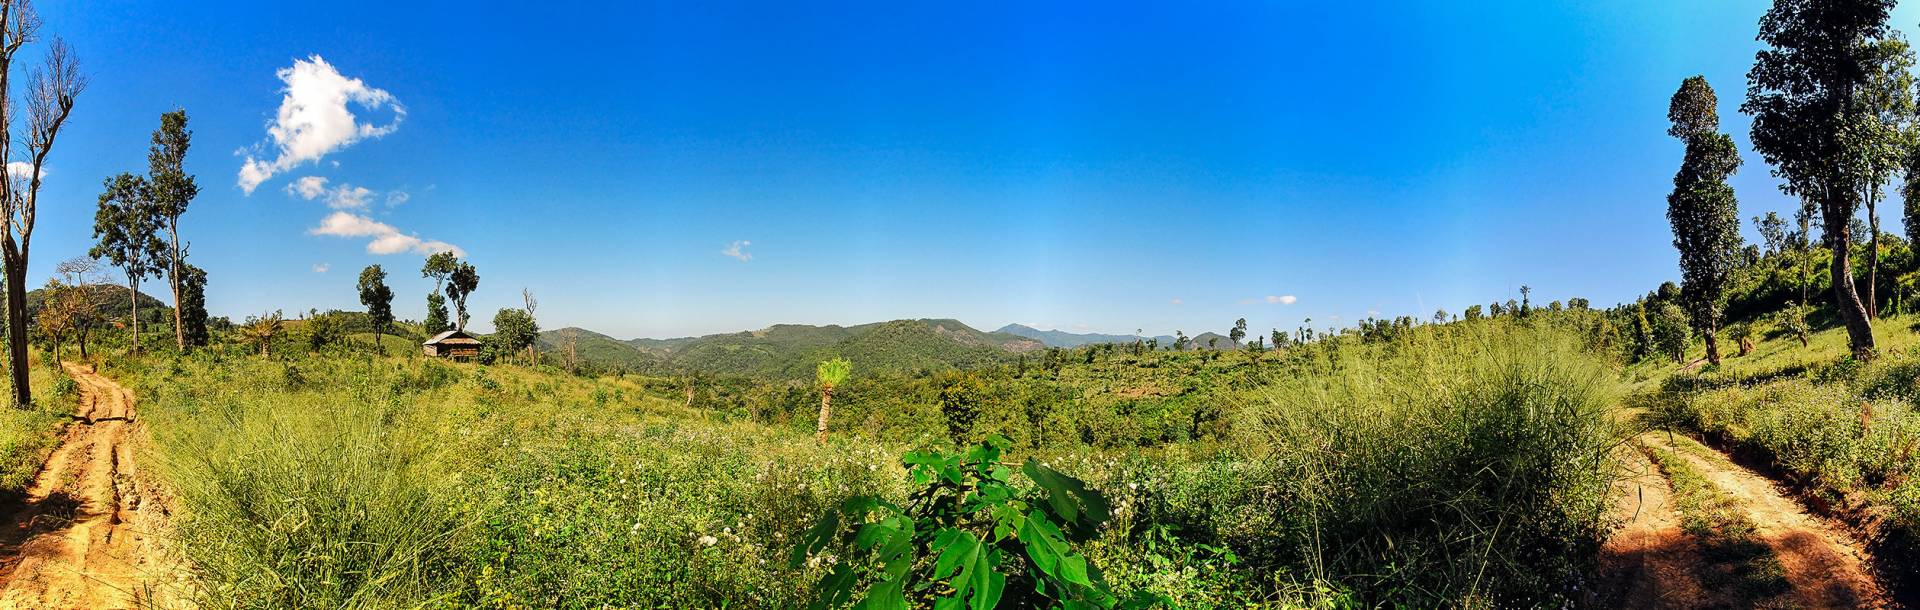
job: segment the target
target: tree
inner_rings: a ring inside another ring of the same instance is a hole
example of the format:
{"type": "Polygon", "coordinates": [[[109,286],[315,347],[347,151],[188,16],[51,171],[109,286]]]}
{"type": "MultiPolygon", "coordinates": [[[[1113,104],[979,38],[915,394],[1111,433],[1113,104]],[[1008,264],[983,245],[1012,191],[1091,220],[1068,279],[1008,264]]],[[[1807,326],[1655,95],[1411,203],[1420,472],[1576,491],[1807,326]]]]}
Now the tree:
{"type": "MultiPolygon", "coordinates": [[[[1519,315],[1524,316],[1531,314],[1530,298],[1531,288],[1527,285],[1521,285],[1520,290],[1522,298],[1518,312],[1519,315]]],[[[1509,309],[1512,309],[1510,305],[1509,309]]]]}
{"type": "Polygon", "coordinates": [[[1756,231],[1761,237],[1765,248],[1764,252],[1768,255],[1778,254],[1784,251],[1787,243],[1787,223],[1777,213],[1769,211],[1763,216],[1755,216],[1751,219],[1756,231]]]}
{"type": "Polygon", "coordinates": [[[1483,316],[1483,310],[1482,305],[1469,305],[1463,312],[1463,316],[1465,320],[1480,320],[1483,316]]]}
{"type": "Polygon", "coordinates": [[[185,110],[176,110],[161,115],[161,126],[153,134],[149,157],[149,185],[152,195],[152,201],[167,233],[170,250],[168,271],[173,291],[177,345],[182,351],[188,346],[182,308],[183,280],[186,252],[180,241],[178,231],[179,220],[198,191],[194,177],[183,170],[184,158],[189,149],[192,133],[186,128],[188,119],[185,110]]]}
{"type": "Polygon", "coordinates": [[[1762,21],[1758,38],[1765,45],[1749,74],[1749,92],[1742,111],[1752,115],[1751,142],[1783,180],[1782,191],[1817,203],[1833,257],[1830,268],[1833,295],[1854,355],[1865,360],[1874,356],[1875,344],[1865,307],[1855,289],[1852,275],[1849,222],[1860,205],[1859,188],[1866,180],[1860,160],[1870,154],[1868,139],[1849,135],[1865,128],[1871,118],[1856,101],[1856,92],[1869,85],[1871,44],[1886,38],[1888,15],[1894,0],[1776,0],[1762,21]]]}
{"type": "Polygon", "coordinates": [[[458,259],[450,252],[437,252],[426,259],[422,271],[422,277],[434,279],[435,288],[427,296],[427,314],[424,324],[426,333],[430,336],[437,335],[452,328],[444,297],[441,294],[447,280],[458,268],[458,259]]]}
{"type": "MultiPolygon", "coordinates": [[[[501,308],[493,319],[495,330],[492,338],[503,351],[509,353],[518,353],[526,349],[538,338],[538,327],[531,314],[522,309],[512,308],[501,308]]],[[[527,364],[533,364],[530,359],[527,364]]]]}
{"type": "Polygon", "coordinates": [[[1878,318],[1877,279],[1880,262],[1880,236],[1877,205],[1881,198],[1881,187],[1906,160],[1912,147],[1916,107],[1914,96],[1915,82],[1912,71],[1915,61],[1912,50],[1897,30],[1888,30],[1885,38],[1868,43],[1863,51],[1868,68],[1866,82],[1855,93],[1855,101],[1866,118],[1862,127],[1849,131],[1862,151],[1860,171],[1865,181],[1864,197],[1870,236],[1868,277],[1865,300],[1868,318],[1878,318]]]}
{"type": "Polygon", "coordinates": [[[1177,330],[1173,347],[1173,351],[1184,351],[1189,339],[1185,336],[1183,331],[1177,330]]]}
{"type": "Polygon", "coordinates": [[[816,436],[818,442],[822,443],[826,441],[827,429],[830,413],[831,398],[835,387],[845,382],[851,371],[851,362],[844,358],[837,357],[820,363],[816,369],[816,377],[821,393],[821,405],[817,421],[816,436]]]}
{"type": "Polygon", "coordinates": [[[1229,334],[1230,340],[1234,347],[1239,347],[1241,340],[1246,336],[1247,322],[1244,318],[1239,318],[1235,323],[1229,334]]]}
{"type": "Polygon", "coordinates": [[[337,345],[345,339],[347,332],[345,321],[335,312],[329,312],[325,314],[319,314],[309,317],[305,326],[309,352],[317,353],[330,346],[337,345]]]}
{"type": "Polygon", "coordinates": [[[105,299],[101,289],[105,282],[100,275],[98,263],[83,256],[62,261],[56,268],[58,283],[66,288],[59,295],[60,307],[64,309],[72,329],[75,333],[81,359],[88,356],[88,339],[92,331],[104,322],[102,311],[105,299]]]}
{"type": "Polygon", "coordinates": [[[185,339],[187,347],[205,347],[210,342],[209,319],[205,304],[205,289],[207,282],[207,275],[204,270],[189,263],[181,263],[181,270],[183,295],[181,301],[181,318],[185,333],[185,339]]]}
{"type": "MultiPolygon", "coordinates": [[[[537,317],[536,313],[538,302],[528,288],[523,287],[522,293],[525,312],[530,320],[535,322],[537,328],[537,317]]],[[[538,360],[536,345],[537,341],[529,341],[526,346],[527,354],[530,362],[537,364],[538,360]]]]}
{"type": "Polygon", "coordinates": [[[283,329],[283,313],[279,310],[257,316],[249,316],[239,329],[242,337],[258,346],[261,357],[270,356],[270,348],[273,340],[283,329]]]}
{"type": "Polygon", "coordinates": [[[463,331],[469,317],[467,307],[467,299],[477,287],[479,280],[476,270],[471,264],[461,261],[449,275],[446,290],[448,296],[454,303],[457,316],[455,320],[455,328],[463,331]]]}
{"type": "Polygon", "coordinates": [[[383,336],[394,320],[391,304],[393,296],[391,289],[385,284],[386,274],[379,264],[367,266],[360,274],[357,287],[360,301],[367,309],[368,320],[376,336],[375,344],[384,355],[383,336]]]}
{"type": "Polygon", "coordinates": [[[1668,213],[1683,279],[1681,300],[1687,307],[1693,324],[1704,339],[1708,361],[1717,365],[1721,360],[1716,338],[1728,276],[1737,264],[1741,244],[1737,200],[1726,180],[1737,170],[1742,160],[1731,137],[1719,131],[1716,94],[1703,76],[1688,77],[1671,99],[1669,117],[1672,124],[1669,134],[1685,142],[1685,155],[1680,169],[1674,177],[1674,190],[1668,196],[1668,213]]]}
{"type": "Polygon", "coordinates": [[[1441,308],[1436,310],[1432,318],[1434,324],[1443,324],[1448,321],[1449,315],[1444,308],[1441,308]]]}
{"type": "MultiPolygon", "coordinates": [[[[65,42],[57,38],[50,43],[44,68],[30,74],[25,93],[16,101],[8,78],[0,77],[0,167],[7,168],[8,178],[0,181],[0,262],[4,267],[6,289],[7,341],[14,407],[25,409],[32,406],[28,373],[26,295],[30,247],[46,160],[85,83],[72,52],[65,42]],[[16,138],[14,118],[25,116],[26,137],[16,138]],[[27,160],[17,162],[10,158],[15,151],[26,153],[27,160]],[[24,168],[24,176],[14,176],[16,164],[24,168]]],[[[18,50],[37,36],[40,21],[27,0],[0,0],[0,75],[11,75],[18,50]]]]}
{"type": "Polygon", "coordinates": [[[161,273],[167,246],[156,236],[159,220],[145,179],[127,172],[104,181],[104,191],[98,201],[93,234],[97,242],[89,251],[90,257],[106,260],[125,275],[129,291],[132,343],[129,353],[138,353],[140,347],[139,330],[139,285],[145,279],[161,273]]]}
{"type": "Polygon", "coordinates": [[[1270,335],[1274,349],[1278,350],[1284,348],[1287,344],[1287,335],[1276,328],[1271,330],[1270,335]]]}
{"type": "Polygon", "coordinates": [[[1685,351],[1691,341],[1691,323],[1684,309],[1675,303],[1663,302],[1651,308],[1650,317],[1652,340],[1657,350],[1671,357],[1677,363],[1685,363],[1685,351]]]}

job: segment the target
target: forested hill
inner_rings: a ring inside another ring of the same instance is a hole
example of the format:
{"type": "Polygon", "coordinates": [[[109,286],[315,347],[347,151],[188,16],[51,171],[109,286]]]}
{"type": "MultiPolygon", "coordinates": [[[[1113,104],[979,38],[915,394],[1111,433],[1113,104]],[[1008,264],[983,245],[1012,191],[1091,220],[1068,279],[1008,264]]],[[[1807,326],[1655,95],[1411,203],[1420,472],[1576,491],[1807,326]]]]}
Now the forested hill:
{"type": "Polygon", "coordinates": [[[984,332],[952,319],[922,319],[881,322],[846,327],[784,324],[753,331],[673,339],[639,339],[622,341],[590,330],[568,328],[540,333],[541,348],[557,354],[575,353],[582,361],[639,371],[688,371],[778,379],[810,378],[818,361],[838,356],[852,360],[858,370],[874,373],[896,373],[966,368],[1009,361],[1019,354],[1045,348],[1041,341],[1010,334],[984,332]]]}
{"type": "Polygon", "coordinates": [[[1041,330],[1020,324],[1009,324],[999,329],[996,333],[1007,334],[1033,339],[1051,347],[1071,348],[1094,344],[1108,343],[1123,344],[1139,341],[1155,340],[1164,345],[1171,345],[1174,339],[1170,336],[1147,337],[1136,335],[1122,335],[1091,333],[1074,333],[1057,330],[1041,330]]]}

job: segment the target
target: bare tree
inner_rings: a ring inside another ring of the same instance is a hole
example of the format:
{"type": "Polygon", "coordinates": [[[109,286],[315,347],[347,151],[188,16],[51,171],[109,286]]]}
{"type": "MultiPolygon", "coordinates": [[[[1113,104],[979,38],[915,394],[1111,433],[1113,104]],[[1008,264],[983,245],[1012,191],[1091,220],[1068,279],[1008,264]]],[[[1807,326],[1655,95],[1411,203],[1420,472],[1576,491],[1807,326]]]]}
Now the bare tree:
{"type": "Polygon", "coordinates": [[[27,0],[0,0],[0,167],[7,167],[9,176],[0,185],[0,256],[6,280],[7,344],[15,408],[28,408],[32,405],[28,374],[26,295],[26,275],[39,193],[46,159],[85,84],[70,48],[57,38],[50,43],[44,67],[29,74],[25,95],[17,103],[12,96],[11,70],[20,48],[35,39],[41,23],[27,0]],[[13,120],[20,112],[15,103],[25,104],[27,132],[23,140],[16,137],[13,120]],[[17,149],[27,155],[25,176],[14,176],[12,155],[17,149]]]}
{"type": "MultiPolygon", "coordinates": [[[[532,320],[537,324],[536,310],[538,306],[538,303],[530,289],[523,287],[522,294],[523,296],[524,308],[530,320],[532,320]]],[[[538,364],[536,347],[538,342],[536,337],[534,341],[529,342],[527,348],[527,353],[530,366],[538,364]]]]}
{"type": "Polygon", "coordinates": [[[62,261],[56,268],[57,282],[50,282],[50,287],[57,284],[61,287],[56,294],[50,294],[46,307],[51,308],[55,306],[53,300],[57,295],[57,304],[68,324],[69,329],[75,333],[81,359],[88,358],[88,341],[91,331],[104,322],[102,310],[108,297],[105,287],[109,284],[96,261],[82,256],[62,261]]]}

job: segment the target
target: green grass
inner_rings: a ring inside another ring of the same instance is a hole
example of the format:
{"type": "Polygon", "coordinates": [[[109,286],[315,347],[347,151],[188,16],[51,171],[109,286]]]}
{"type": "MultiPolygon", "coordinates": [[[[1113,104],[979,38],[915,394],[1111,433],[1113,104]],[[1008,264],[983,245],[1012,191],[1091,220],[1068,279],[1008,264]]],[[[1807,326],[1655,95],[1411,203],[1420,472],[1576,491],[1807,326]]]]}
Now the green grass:
{"type": "Polygon", "coordinates": [[[78,389],[64,371],[49,363],[43,362],[37,351],[31,360],[30,383],[35,393],[35,406],[31,409],[16,409],[0,406],[0,493],[20,492],[30,485],[46,459],[58,444],[63,429],[75,407],[78,389]]]}

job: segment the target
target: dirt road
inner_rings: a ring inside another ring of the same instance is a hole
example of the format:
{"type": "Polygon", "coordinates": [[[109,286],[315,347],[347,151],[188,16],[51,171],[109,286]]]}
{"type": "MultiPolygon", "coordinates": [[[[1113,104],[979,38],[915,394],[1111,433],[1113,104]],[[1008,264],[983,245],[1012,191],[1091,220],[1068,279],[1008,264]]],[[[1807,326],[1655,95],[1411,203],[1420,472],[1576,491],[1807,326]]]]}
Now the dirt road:
{"type": "Polygon", "coordinates": [[[0,609],[135,608],[170,604],[179,571],[166,559],[157,533],[166,521],[164,504],[135,466],[132,439],[137,424],[132,393],[86,366],[68,363],[65,368],[79,385],[80,405],[64,437],[21,500],[0,519],[0,609]]]}

